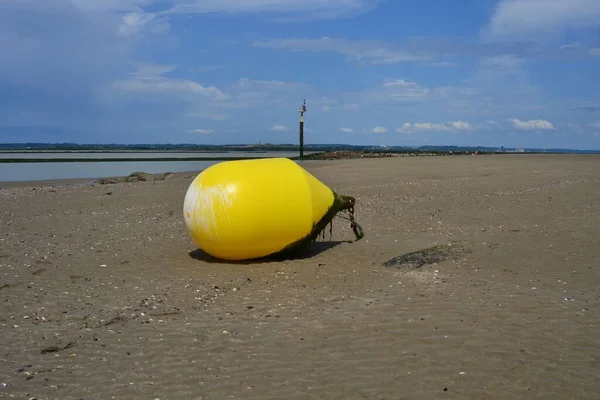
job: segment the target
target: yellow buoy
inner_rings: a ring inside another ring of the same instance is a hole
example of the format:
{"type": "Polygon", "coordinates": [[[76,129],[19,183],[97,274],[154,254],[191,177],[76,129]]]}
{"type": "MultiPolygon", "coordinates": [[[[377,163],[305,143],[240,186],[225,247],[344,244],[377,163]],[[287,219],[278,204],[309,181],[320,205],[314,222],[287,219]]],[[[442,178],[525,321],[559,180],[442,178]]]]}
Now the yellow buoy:
{"type": "Polygon", "coordinates": [[[183,207],[185,224],[192,239],[200,249],[212,256],[226,260],[238,260],[253,259],[302,249],[314,241],[339,211],[348,210],[357,239],[362,238],[362,231],[353,219],[354,198],[337,194],[292,160],[285,158],[270,158],[264,159],[227,161],[215,164],[200,173],[190,185],[186,194],[183,207]]]}

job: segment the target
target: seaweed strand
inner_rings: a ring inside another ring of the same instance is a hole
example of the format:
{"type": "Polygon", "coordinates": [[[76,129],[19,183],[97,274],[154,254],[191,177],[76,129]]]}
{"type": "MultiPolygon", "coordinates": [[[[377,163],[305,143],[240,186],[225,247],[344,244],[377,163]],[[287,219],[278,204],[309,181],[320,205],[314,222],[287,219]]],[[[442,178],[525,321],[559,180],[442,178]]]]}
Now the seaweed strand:
{"type": "Polygon", "coordinates": [[[333,230],[333,218],[341,212],[345,212],[349,214],[348,220],[350,220],[350,225],[354,232],[357,241],[364,237],[363,231],[359,224],[354,220],[354,206],[356,201],[354,197],[350,196],[340,195],[334,192],[334,201],[327,213],[318,222],[313,225],[313,228],[309,234],[286,247],[273,255],[284,255],[293,254],[309,247],[312,243],[322,236],[325,241],[325,230],[329,224],[330,238],[332,238],[333,230]]]}

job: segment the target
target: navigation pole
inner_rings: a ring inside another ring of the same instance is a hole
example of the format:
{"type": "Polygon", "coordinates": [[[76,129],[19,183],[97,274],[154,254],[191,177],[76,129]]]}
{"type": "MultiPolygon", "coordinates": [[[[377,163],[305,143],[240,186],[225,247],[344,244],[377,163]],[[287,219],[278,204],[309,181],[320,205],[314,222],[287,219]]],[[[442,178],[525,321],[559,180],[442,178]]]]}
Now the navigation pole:
{"type": "Polygon", "coordinates": [[[304,146],[304,114],[306,111],[306,101],[304,100],[303,104],[300,108],[299,110],[300,114],[299,131],[299,135],[300,155],[300,160],[303,160],[304,146]]]}

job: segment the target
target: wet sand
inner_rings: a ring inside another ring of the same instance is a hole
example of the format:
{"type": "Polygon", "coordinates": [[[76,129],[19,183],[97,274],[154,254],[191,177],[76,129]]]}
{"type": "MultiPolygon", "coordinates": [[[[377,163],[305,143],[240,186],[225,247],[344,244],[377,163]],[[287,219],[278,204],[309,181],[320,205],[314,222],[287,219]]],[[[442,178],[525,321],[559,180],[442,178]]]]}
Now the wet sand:
{"type": "Polygon", "coordinates": [[[11,184],[0,188],[0,397],[26,399],[540,399],[597,399],[600,385],[600,157],[572,155],[494,155],[346,160],[307,164],[307,169],[336,191],[357,197],[356,216],[367,236],[356,243],[346,220],[335,219],[332,239],[314,244],[312,253],[301,259],[242,264],[218,263],[197,251],[183,225],[182,202],[193,173],[174,174],[158,180],[89,186],[61,183],[11,184]],[[449,257],[434,264],[403,266],[385,261],[406,253],[441,245],[454,249],[449,257]]]}

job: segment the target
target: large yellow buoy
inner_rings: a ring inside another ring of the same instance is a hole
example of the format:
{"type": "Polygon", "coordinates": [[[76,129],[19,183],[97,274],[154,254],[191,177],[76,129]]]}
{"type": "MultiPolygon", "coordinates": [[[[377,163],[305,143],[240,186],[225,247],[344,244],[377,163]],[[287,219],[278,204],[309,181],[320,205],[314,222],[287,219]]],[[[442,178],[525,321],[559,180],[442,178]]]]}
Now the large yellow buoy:
{"type": "Polygon", "coordinates": [[[186,194],[183,207],[185,224],[192,239],[201,250],[214,257],[226,260],[241,260],[252,259],[299,250],[310,245],[339,212],[345,210],[350,211],[352,226],[358,239],[362,238],[362,231],[353,219],[354,198],[336,193],[292,160],[285,158],[270,158],[264,159],[227,161],[215,164],[201,172],[190,185],[186,194]]]}

